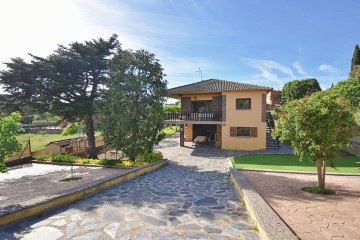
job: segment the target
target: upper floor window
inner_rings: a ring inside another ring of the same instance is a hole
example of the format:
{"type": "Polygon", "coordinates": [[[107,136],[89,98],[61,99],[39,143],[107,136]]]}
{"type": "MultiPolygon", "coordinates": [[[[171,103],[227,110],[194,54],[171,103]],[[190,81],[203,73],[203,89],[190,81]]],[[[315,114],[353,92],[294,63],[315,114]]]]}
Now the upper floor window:
{"type": "Polygon", "coordinates": [[[191,102],[192,106],[192,112],[212,112],[212,101],[193,101],[191,102]]]}
{"type": "Polygon", "coordinates": [[[251,98],[239,98],[241,99],[236,99],[236,109],[251,109],[251,98]]]}

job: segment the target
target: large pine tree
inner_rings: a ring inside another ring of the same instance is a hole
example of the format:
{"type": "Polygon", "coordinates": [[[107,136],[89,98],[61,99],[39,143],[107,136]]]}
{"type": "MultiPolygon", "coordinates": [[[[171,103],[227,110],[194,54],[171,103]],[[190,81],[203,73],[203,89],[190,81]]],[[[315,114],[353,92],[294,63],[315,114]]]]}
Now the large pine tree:
{"type": "Polygon", "coordinates": [[[117,39],[117,35],[113,34],[108,40],[100,39],[93,40],[82,43],[75,42],[67,46],[60,45],[54,53],[45,58],[38,57],[32,55],[32,60],[29,64],[20,58],[14,58],[10,63],[6,63],[8,69],[0,72],[0,82],[3,86],[6,92],[10,93],[13,101],[30,105],[40,112],[47,111],[56,115],[60,115],[69,120],[84,120],[88,139],[89,151],[89,157],[96,158],[93,118],[95,111],[94,103],[101,97],[101,86],[106,85],[109,74],[109,59],[120,50],[120,44],[117,39]]]}

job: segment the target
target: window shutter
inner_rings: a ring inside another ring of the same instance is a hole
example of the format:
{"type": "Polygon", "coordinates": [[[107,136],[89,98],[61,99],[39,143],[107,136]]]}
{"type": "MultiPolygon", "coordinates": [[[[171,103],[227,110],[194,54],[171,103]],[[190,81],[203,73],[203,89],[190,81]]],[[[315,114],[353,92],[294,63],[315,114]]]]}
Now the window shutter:
{"type": "Polygon", "coordinates": [[[236,127],[230,127],[230,137],[236,137],[237,135],[237,131],[236,127]]]}
{"type": "Polygon", "coordinates": [[[253,137],[257,137],[257,127],[251,127],[250,130],[250,136],[253,137]]]}
{"type": "Polygon", "coordinates": [[[191,97],[182,97],[181,100],[181,110],[182,108],[181,112],[191,112],[191,97]]]}
{"type": "Polygon", "coordinates": [[[266,122],[267,113],[266,112],[266,94],[262,94],[262,107],[261,120],[262,122],[266,122]]]}
{"type": "Polygon", "coordinates": [[[222,95],[222,121],[225,122],[226,122],[226,95],[222,95]]]}

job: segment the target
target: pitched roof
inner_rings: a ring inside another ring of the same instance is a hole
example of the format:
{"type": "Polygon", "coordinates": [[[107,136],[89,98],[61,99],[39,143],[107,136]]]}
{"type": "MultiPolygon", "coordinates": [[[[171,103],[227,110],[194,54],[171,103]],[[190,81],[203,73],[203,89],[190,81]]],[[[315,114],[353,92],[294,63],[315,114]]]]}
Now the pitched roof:
{"type": "Polygon", "coordinates": [[[53,144],[63,147],[80,140],[84,140],[84,138],[82,137],[76,137],[78,138],[65,139],[57,141],[53,141],[45,145],[47,146],[51,144],[53,144]]]}
{"type": "Polygon", "coordinates": [[[206,80],[194,83],[181,86],[169,89],[167,91],[168,94],[172,94],[198,92],[214,92],[219,91],[217,92],[228,91],[236,91],[259,90],[265,90],[270,91],[272,88],[243,83],[236,82],[216,79],[208,79],[210,80],[206,80]]]}

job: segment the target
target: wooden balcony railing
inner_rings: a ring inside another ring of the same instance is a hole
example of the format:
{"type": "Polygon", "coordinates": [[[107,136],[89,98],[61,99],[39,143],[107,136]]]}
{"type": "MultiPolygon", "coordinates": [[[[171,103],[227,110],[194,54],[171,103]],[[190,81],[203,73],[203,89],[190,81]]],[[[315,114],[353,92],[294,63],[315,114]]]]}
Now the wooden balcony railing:
{"type": "Polygon", "coordinates": [[[177,113],[167,112],[165,113],[164,114],[164,120],[167,121],[222,121],[222,113],[220,112],[185,112],[177,113]]]}

